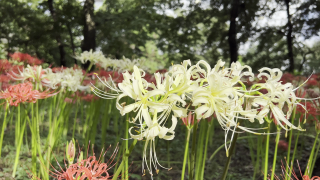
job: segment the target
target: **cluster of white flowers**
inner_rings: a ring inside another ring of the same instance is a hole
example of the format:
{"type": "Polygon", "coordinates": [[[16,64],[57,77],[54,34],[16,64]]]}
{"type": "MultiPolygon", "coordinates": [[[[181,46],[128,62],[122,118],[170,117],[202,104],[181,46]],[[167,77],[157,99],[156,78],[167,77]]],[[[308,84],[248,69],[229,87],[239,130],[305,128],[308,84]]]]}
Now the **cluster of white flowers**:
{"type": "MultiPolygon", "coordinates": [[[[152,164],[158,173],[158,166],[162,167],[158,162],[155,150],[154,141],[156,137],[167,140],[172,140],[175,134],[174,132],[177,122],[177,118],[186,117],[188,109],[193,109],[189,106],[194,106],[194,111],[198,119],[203,119],[214,115],[221,126],[225,131],[225,142],[227,138],[228,131],[236,132],[237,129],[256,134],[262,134],[257,129],[241,126],[239,122],[240,119],[252,122],[257,119],[261,124],[271,111],[273,116],[279,125],[285,130],[294,129],[303,130],[300,126],[296,127],[288,121],[294,107],[299,104],[295,95],[293,87],[291,83],[281,84],[280,79],[283,73],[278,69],[261,68],[258,78],[266,77],[266,82],[252,85],[250,89],[246,87],[246,79],[250,81],[254,81],[254,74],[249,66],[242,66],[239,62],[233,63],[230,68],[224,68],[225,62],[220,60],[212,69],[206,61],[201,60],[196,65],[192,65],[189,59],[180,64],[173,65],[169,72],[163,74],[155,73],[156,84],[147,82],[144,78],[145,72],[136,66],[133,67],[133,74],[127,71],[123,73],[124,80],[116,86],[113,82],[103,82],[103,84],[116,93],[107,93],[93,86],[92,91],[99,97],[108,99],[113,98],[117,98],[116,106],[122,115],[134,111],[137,115],[128,122],[136,124],[128,130],[132,138],[140,140],[145,139],[146,141],[143,154],[143,172],[145,163],[152,176],[152,164]],[[147,159],[147,149],[150,145],[150,159],[148,163],[147,159]],[[289,110],[284,114],[284,106],[289,110]],[[172,118],[168,118],[172,112],[172,118]],[[169,121],[170,127],[166,127],[169,121]],[[125,98],[133,99],[132,101],[125,98]]],[[[226,147],[227,152],[230,147],[226,147]]]]}
{"type": "Polygon", "coordinates": [[[89,51],[84,51],[84,52],[75,58],[80,61],[81,61],[82,64],[87,63],[85,62],[89,61],[93,64],[97,64],[101,66],[103,69],[108,70],[108,68],[112,68],[122,72],[127,71],[133,72],[134,66],[137,66],[144,70],[148,70],[149,68],[143,64],[145,64],[142,59],[134,59],[132,60],[125,57],[124,57],[121,59],[113,59],[105,57],[102,53],[103,52],[94,52],[91,50],[89,51]]]}
{"type": "Polygon", "coordinates": [[[66,90],[75,92],[75,91],[79,90],[83,91],[89,88],[88,86],[82,86],[81,83],[83,81],[84,77],[83,73],[81,69],[75,69],[71,68],[61,69],[62,70],[53,73],[51,68],[46,68],[48,69],[44,69],[45,74],[44,76],[43,85],[52,89],[56,89],[59,87],[62,89],[66,89],[66,90]]]}
{"type": "Polygon", "coordinates": [[[66,68],[56,72],[53,72],[51,68],[49,68],[43,69],[42,66],[33,66],[27,65],[27,67],[22,69],[23,70],[18,69],[20,73],[16,73],[12,71],[10,74],[13,79],[22,81],[29,80],[35,82],[39,89],[42,90],[44,85],[44,87],[47,87],[52,89],[56,89],[59,87],[62,89],[66,89],[66,90],[75,92],[75,91],[79,90],[83,91],[84,90],[89,89],[89,86],[82,86],[81,84],[84,78],[84,77],[83,73],[81,69],[66,68]]]}
{"type": "Polygon", "coordinates": [[[42,66],[33,66],[27,65],[27,67],[22,69],[23,70],[18,69],[19,73],[16,73],[12,71],[11,70],[10,75],[13,79],[21,81],[30,80],[31,80],[37,84],[39,89],[42,90],[42,84],[44,80],[45,76],[44,77],[44,72],[42,68],[42,66]]]}
{"type": "Polygon", "coordinates": [[[78,56],[74,57],[78,60],[81,61],[82,64],[84,64],[88,61],[92,62],[93,64],[100,63],[105,60],[105,58],[103,54],[101,54],[103,53],[98,51],[94,52],[91,50],[89,51],[85,51],[78,56]]]}

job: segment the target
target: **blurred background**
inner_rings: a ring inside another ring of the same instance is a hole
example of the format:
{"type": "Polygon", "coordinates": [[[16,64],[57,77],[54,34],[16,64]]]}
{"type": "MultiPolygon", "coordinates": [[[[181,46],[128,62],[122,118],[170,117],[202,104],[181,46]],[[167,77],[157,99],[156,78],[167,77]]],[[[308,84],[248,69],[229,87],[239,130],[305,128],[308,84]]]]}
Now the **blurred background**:
{"type": "Polygon", "coordinates": [[[239,61],[252,66],[254,71],[264,66],[281,68],[286,71],[297,74],[311,74],[312,71],[319,72],[320,42],[320,1],[313,0],[178,0],[0,0],[0,59],[8,58],[9,54],[19,51],[35,56],[54,66],[72,66],[76,62],[74,56],[90,49],[101,51],[107,56],[120,59],[124,56],[128,58],[141,58],[156,62],[155,69],[165,68],[173,62],[180,62],[186,59],[197,61],[203,59],[214,65],[217,60],[221,59],[228,62],[239,61]]]}

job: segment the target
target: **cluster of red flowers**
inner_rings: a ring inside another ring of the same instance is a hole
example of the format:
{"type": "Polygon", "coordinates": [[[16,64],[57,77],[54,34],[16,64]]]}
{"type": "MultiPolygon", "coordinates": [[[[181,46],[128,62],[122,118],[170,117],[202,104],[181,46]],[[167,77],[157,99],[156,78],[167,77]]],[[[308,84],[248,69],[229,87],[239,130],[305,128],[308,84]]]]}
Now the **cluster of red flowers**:
{"type": "MultiPolygon", "coordinates": [[[[119,149],[118,145],[114,151],[109,160],[105,163],[100,162],[102,157],[103,159],[107,151],[103,153],[102,151],[98,160],[94,154],[86,159],[82,160],[77,160],[79,161],[75,163],[68,166],[65,171],[58,163],[60,170],[61,168],[61,172],[58,170],[54,168],[54,170],[53,171],[49,170],[49,175],[55,179],[62,180],[72,180],[76,179],[83,180],[87,179],[90,180],[108,180],[112,179],[113,176],[109,174],[109,170],[115,166],[117,162],[113,162],[116,156],[119,149]]],[[[40,180],[42,179],[36,178],[40,180]]]]}
{"type": "Polygon", "coordinates": [[[30,65],[40,65],[44,62],[43,61],[28,54],[19,52],[14,52],[16,53],[10,54],[10,57],[14,60],[21,62],[24,62],[30,65]]]}
{"type": "Polygon", "coordinates": [[[36,99],[43,99],[54,95],[58,93],[56,93],[47,91],[41,92],[40,92],[37,90],[33,90],[33,85],[29,82],[25,83],[21,83],[16,85],[12,85],[8,87],[5,91],[0,93],[0,99],[5,99],[9,105],[18,106],[19,103],[29,102],[30,103],[34,103],[38,100],[36,99]]]}
{"type": "MultiPolygon", "coordinates": [[[[283,180],[289,175],[291,177],[288,179],[293,180],[299,180],[299,177],[298,176],[293,169],[290,168],[287,162],[286,161],[286,166],[284,165],[282,161],[281,160],[282,165],[281,166],[282,175],[278,177],[277,175],[274,175],[274,179],[277,180],[281,180],[280,178],[281,176],[283,180]],[[289,172],[287,172],[286,167],[287,166],[288,166],[289,172]]],[[[314,176],[310,178],[308,175],[302,175],[302,173],[298,162],[299,172],[300,170],[300,175],[302,178],[302,180],[320,180],[320,177],[318,176],[314,176]]],[[[269,180],[272,178],[270,177],[268,177],[269,180]]]]}

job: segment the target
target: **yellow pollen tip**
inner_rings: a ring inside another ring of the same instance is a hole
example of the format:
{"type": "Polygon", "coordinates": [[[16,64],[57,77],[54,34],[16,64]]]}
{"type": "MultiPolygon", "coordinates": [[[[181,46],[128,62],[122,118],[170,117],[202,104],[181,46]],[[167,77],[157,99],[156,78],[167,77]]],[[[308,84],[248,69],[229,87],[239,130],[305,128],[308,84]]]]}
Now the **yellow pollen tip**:
{"type": "Polygon", "coordinates": [[[168,171],[172,170],[172,167],[168,169],[168,171]]]}
{"type": "Polygon", "coordinates": [[[95,89],[93,87],[89,87],[91,88],[91,92],[92,91],[95,89]]]}
{"type": "Polygon", "coordinates": [[[95,72],[94,75],[98,76],[97,72],[96,74],[95,72]]]}
{"type": "Polygon", "coordinates": [[[159,173],[159,169],[157,169],[156,171],[157,175],[159,173]]]}

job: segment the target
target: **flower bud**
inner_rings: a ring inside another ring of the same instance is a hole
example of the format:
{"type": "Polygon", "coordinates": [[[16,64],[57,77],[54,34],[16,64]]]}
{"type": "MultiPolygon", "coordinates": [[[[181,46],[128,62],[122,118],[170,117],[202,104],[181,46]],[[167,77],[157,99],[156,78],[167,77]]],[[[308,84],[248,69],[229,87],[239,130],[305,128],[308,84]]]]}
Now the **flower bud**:
{"type": "Polygon", "coordinates": [[[318,135],[320,132],[320,122],[318,120],[315,124],[315,129],[318,135]]]}
{"type": "Polygon", "coordinates": [[[67,152],[66,150],[67,157],[69,164],[73,164],[74,159],[75,155],[75,146],[73,141],[75,140],[71,140],[70,143],[67,143],[67,152]]]}

